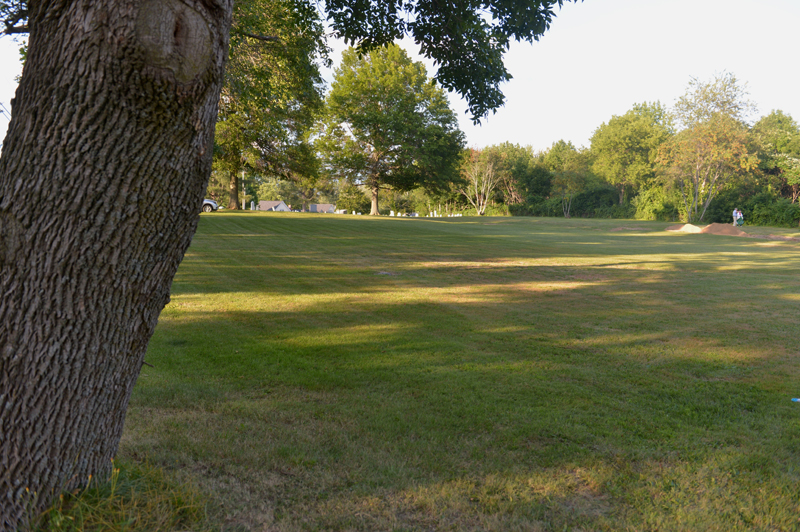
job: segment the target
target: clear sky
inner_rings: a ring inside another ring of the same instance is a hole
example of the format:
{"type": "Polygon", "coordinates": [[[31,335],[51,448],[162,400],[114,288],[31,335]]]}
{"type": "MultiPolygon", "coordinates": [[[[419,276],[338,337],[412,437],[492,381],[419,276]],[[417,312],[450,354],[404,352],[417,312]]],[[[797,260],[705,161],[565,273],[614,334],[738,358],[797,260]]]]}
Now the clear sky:
{"type": "MultiPolygon", "coordinates": [[[[752,99],[758,106],[760,115],[779,108],[800,121],[800,72],[796,60],[800,39],[800,0],[587,0],[565,4],[549,31],[537,44],[514,44],[506,57],[506,65],[515,78],[503,86],[507,104],[480,126],[474,126],[464,112],[467,106],[455,95],[450,96],[453,106],[459,114],[469,145],[478,147],[508,141],[544,150],[560,138],[586,147],[594,130],[613,116],[625,113],[635,103],[658,100],[669,106],[684,93],[690,79],[711,80],[716,73],[730,72],[747,85],[752,99]]],[[[9,37],[0,38],[0,102],[8,108],[15,89],[14,77],[19,74],[18,47],[9,37]]],[[[0,138],[5,136],[7,118],[0,116],[0,138]]],[[[412,54],[414,43],[404,43],[412,54]]]]}

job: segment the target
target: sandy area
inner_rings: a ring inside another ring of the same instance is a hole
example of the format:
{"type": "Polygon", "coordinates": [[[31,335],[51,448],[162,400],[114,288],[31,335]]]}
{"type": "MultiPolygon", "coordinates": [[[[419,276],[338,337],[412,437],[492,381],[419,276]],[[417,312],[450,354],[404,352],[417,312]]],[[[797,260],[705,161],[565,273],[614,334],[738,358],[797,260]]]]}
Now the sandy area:
{"type": "Polygon", "coordinates": [[[800,241],[800,239],[777,235],[750,235],[740,229],[729,224],[712,223],[702,228],[691,224],[680,224],[667,227],[666,231],[690,233],[698,233],[719,235],[744,237],[767,240],[784,241],[800,241]]]}
{"type": "Polygon", "coordinates": [[[682,232],[689,233],[699,233],[702,231],[701,228],[691,224],[680,224],[676,225],[670,226],[666,228],[666,231],[682,232]]]}

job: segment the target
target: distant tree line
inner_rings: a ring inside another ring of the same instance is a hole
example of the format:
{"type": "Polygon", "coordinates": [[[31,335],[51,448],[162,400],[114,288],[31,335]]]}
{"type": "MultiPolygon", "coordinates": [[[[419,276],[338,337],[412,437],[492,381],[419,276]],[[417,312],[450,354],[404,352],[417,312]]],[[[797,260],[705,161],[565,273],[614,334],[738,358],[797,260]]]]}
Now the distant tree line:
{"type": "Polygon", "coordinates": [[[800,128],[793,118],[778,109],[752,123],[756,108],[742,83],[732,74],[723,72],[710,81],[691,80],[684,95],[670,109],[658,102],[644,102],[598,126],[586,148],[561,140],[542,152],[511,143],[467,149],[443,90],[428,78],[424,65],[413,61],[395,44],[363,53],[348,49],[325,98],[317,64],[328,60],[321,27],[314,11],[296,11],[291,0],[273,3],[298,17],[291,25],[306,27],[300,40],[263,17],[254,29],[247,10],[259,7],[256,0],[240,3],[234,13],[234,26],[274,35],[285,45],[253,37],[243,29],[232,42],[229,75],[221,98],[214,169],[207,194],[231,209],[264,199],[283,200],[297,210],[307,210],[310,203],[335,203],[339,209],[374,214],[394,212],[464,212],[474,214],[623,218],[707,223],[728,221],[734,208],[741,209],[750,224],[793,226],[800,224],[800,128]]]}
{"type": "Polygon", "coordinates": [[[559,141],[543,152],[508,144],[481,149],[481,157],[515,162],[500,166],[506,186],[494,192],[494,201],[507,207],[509,213],[517,215],[598,217],[711,223],[730,221],[731,213],[737,207],[744,211],[747,223],[778,226],[797,226],[800,221],[800,129],[792,117],[777,109],[751,124],[747,121],[755,112],[755,105],[748,100],[745,88],[732,74],[723,73],[708,83],[692,79],[686,92],[670,110],[658,102],[638,104],[621,116],[615,116],[597,128],[588,147],[577,148],[568,142],[559,141]]]}

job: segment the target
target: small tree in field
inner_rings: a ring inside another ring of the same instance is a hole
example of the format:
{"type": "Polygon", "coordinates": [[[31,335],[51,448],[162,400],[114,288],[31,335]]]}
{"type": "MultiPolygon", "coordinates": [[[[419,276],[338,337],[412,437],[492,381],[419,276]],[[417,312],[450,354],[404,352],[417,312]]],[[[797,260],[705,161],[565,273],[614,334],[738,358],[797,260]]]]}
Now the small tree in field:
{"type": "Polygon", "coordinates": [[[483,153],[476,150],[469,150],[465,156],[462,166],[462,171],[465,184],[457,190],[468,200],[476,210],[478,216],[484,215],[491,195],[500,181],[500,176],[495,170],[494,163],[483,153]]]}
{"type": "Polygon", "coordinates": [[[589,169],[590,165],[590,153],[584,148],[576,149],[571,142],[561,140],[554,143],[550,149],[543,155],[543,162],[552,175],[551,186],[551,194],[562,198],[562,212],[565,218],[570,218],[571,205],[574,197],[585,190],[590,181],[591,174],[589,169]]]}
{"type": "Polygon", "coordinates": [[[403,49],[394,44],[362,55],[353,48],[345,52],[327,100],[327,110],[319,145],[327,170],[338,179],[347,179],[368,189],[371,194],[371,215],[379,215],[379,195],[381,188],[405,191],[420,187],[440,189],[457,179],[457,163],[464,141],[455,116],[442,89],[428,79],[424,65],[411,60],[403,49]]]}

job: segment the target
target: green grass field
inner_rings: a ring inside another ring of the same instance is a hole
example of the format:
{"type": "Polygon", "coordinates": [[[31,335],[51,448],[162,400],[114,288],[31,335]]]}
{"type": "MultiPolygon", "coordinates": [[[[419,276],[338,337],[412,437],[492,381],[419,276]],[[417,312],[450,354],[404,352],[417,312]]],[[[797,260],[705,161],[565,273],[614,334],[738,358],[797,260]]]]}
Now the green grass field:
{"type": "MultiPolygon", "coordinates": [[[[800,530],[800,402],[800,358],[798,312],[800,305],[800,243],[664,232],[665,222],[523,218],[402,219],[267,213],[206,214],[173,284],[173,294],[149,347],[147,362],[131,401],[119,457],[163,467],[196,484],[212,498],[211,519],[225,530],[372,530],[377,531],[450,530],[546,531],[555,530],[800,530]]],[[[745,227],[746,231],[799,236],[796,231],[745,227]]]]}

